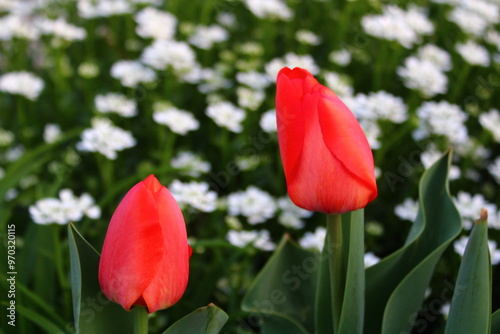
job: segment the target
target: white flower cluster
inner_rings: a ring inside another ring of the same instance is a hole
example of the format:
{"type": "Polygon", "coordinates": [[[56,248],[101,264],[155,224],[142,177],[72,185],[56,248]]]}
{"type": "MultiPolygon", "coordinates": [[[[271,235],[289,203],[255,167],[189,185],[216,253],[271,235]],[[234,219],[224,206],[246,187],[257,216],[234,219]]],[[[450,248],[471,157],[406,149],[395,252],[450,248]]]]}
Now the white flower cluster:
{"type": "Polygon", "coordinates": [[[229,230],[226,236],[226,240],[234,246],[242,248],[251,245],[256,248],[262,250],[267,251],[271,251],[275,249],[275,244],[272,242],[269,231],[265,230],[257,231],[254,230],[250,231],[245,231],[229,230]]]}
{"type": "Polygon", "coordinates": [[[0,90],[7,93],[21,95],[33,101],[37,99],[41,92],[44,87],[44,83],[42,79],[29,72],[23,71],[18,72],[12,72],[4,74],[0,77],[0,90]]]}
{"type": "Polygon", "coordinates": [[[320,252],[322,251],[324,244],[326,236],[326,229],[322,227],[317,227],[314,232],[308,232],[304,233],[303,237],[299,240],[299,244],[304,248],[307,249],[316,250],[320,252]]]}
{"type": "Polygon", "coordinates": [[[90,19],[94,18],[107,17],[118,15],[130,14],[133,10],[133,6],[129,1],[125,0],[78,0],[77,6],[79,15],[84,18],[90,19]]]}
{"type": "Polygon", "coordinates": [[[395,213],[400,219],[409,221],[414,222],[416,218],[418,213],[419,205],[418,201],[416,201],[410,198],[406,198],[402,203],[396,206],[394,211],[395,213]]]}
{"type": "Polygon", "coordinates": [[[278,208],[282,211],[278,217],[278,222],[282,225],[286,227],[296,229],[300,229],[304,227],[305,223],[302,219],[312,217],[313,212],[297,207],[289,198],[290,197],[286,196],[278,199],[278,208]]]}
{"type": "Polygon", "coordinates": [[[487,28],[500,22],[499,4],[482,0],[468,0],[466,1],[460,1],[455,3],[456,7],[449,13],[448,18],[451,21],[457,24],[465,33],[470,34],[476,37],[481,37],[485,32],[487,28]]]}
{"type": "Polygon", "coordinates": [[[485,47],[478,44],[472,40],[469,40],[465,43],[458,43],[456,46],[457,53],[460,54],[465,61],[472,65],[486,67],[490,65],[490,59],[488,50],[485,47]]]}
{"type": "Polygon", "coordinates": [[[70,222],[76,222],[82,220],[84,216],[86,216],[92,219],[97,219],[101,216],[100,208],[94,204],[94,200],[89,194],[85,193],[78,197],[69,189],[62,189],[59,193],[59,198],[45,198],[38,201],[33,205],[29,207],[29,210],[31,217],[35,223],[44,225],[53,223],[60,224],[67,224],[70,222]]]}
{"type": "Polygon", "coordinates": [[[346,49],[339,49],[341,50],[332,51],[329,55],[329,59],[331,62],[341,66],[346,66],[350,64],[352,56],[350,51],[346,49]]]}
{"type": "Polygon", "coordinates": [[[36,25],[32,23],[32,18],[28,15],[22,15],[11,14],[0,17],[0,25],[2,28],[0,31],[0,40],[8,41],[14,38],[18,38],[30,40],[38,40],[40,37],[40,31],[36,25]]]}
{"type": "Polygon", "coordinates": [[[242,215],[247,217],[248,223],[253,225],[265,222],[268,219],[273,218],[277,208],[275,199],[268,193],[254,186],[249,186],[246,190],[230,194],[227,199],[228,209],[228,213],[233,216],[242,215]]]}
{"type": "MultiPolygon", "coordinates": [[[[488,246],[490,253],[491,258],[491,262],[494,266],[495,265],[500,263],[500,250],[497,249],[497,245],[496,241],[488,240],[488,246]]],[[[469,237],[463,236],[461,238],[455,241],[453,245],[454,247],[455,252],[461,256],[463,256],[465,252],[466,247],[469,240],[469,237]]]]}
{"type": "Polygon", "coordinates": [[[61,136],[61,129],[59,125],[55,124],[46,124],[44,128],[43,138],[46,143],[53,143],[57,141],[61,136]]]}
{"type": "Polygon", "coordinates": [[[108,93],[103,95],[97,95],[94,100],[97,111],[101,113],[116,113],[123,117],[132,117],[137,115],[137,103],[133,100],[128,99],[127,97],[122,94],[118,93],[108,93]]]}
{"type": "Polygon", "coordinates": [[[238,105],[242,107],[250,110],[254,110],[258,109],[264,100],[266,96],[263,91],[251,89],[246,87],[238,87],[236,90],[238,101],[238,105]]]}
{"type": "Polygon", "coordinates": [[[276,111],[273,109],[267,111],[263,113],[259,122],[259,124],[263,131],[267,133],[273,133],[277,132],[277,128],[276,111]]]}
{"type": "Polygon", "coordinates": [[[366,33],[379,38],[399,42],[403,47],[410,48],[415,44],[420,43],[422,35],[431,35],[434,31],[434,26],[427,16],[423,8],[412,6],[406,11],[394,5],[387,5],[383,7],[382,15],[368,15],[362,18],[361,23],[366,33]]]}
{"type": "Polygon", "coordinates": [[[211,212],[216,210],[217,206],[217,196],[216,192],[209,190],[209,185],[204,182],[195,182],[195,181],[184,183],[178,180],[174,180],[168,188],[178,203],[182,208],[189,207],[204,212],[211,212]]]}
{"type": "Polygon", "coordinates": [[[64,18],[60,17],[58,19],[52,20],[45,18],[36,19],[34,23],[43,35],[52,35],[58,37],[67,41],[79,41],[85,39],[87,35],[86,30],[80,27],[68,23],[64,18]]]}
{"type": "Polygon", "coordinates": [[[93,118],[91,122],[93,127],[85,130],[84,130],[81,136],[81,141],[77,143],[77,149],[86,152],[97,152],[113,160],[117,158],[117,152],[136,145],[136,141],[131,133],[113,125],[110,120],[103,118],[93,118]]]}
{"type": "Polygon", "coordinates": [[[231,131],[236,133],[240,133],[243,129],[241,123],[245,119],[246,115],[245,111],[235,106],[231,103],[227,101],[222,101],[209,105],[206,110],[206,115],[212,119],[218,126],[226,128],[231,131]]]}
{"type": "Polygon", "coordinates": [[[256,16],[262,19],[271,19],[284,20],[286,21],[292,19],[293,15],[292,11],[286,4],[283,0],[244,0],[245,3],[249,10],[256,16]]]}
{"type": "Polygon", "coordinates": [[[444,94],[447,90],[448,80],[444,72],[451,69],[451,56],[445,51],[432,44],[429,44],[420,48],[417,55],[406,58],[404,65],[397,69],[397,73],[403,80],[405,87],[419,91],[425,97],[431,97],[437,94],[444,94]]]}
{"type": "Polygon", "coordinates": [[[362,94],[358,94],[352,97],[347,96],[342,99],[358,119],[366,135],[372,149],[376,149],[380,148],[381,144],[379,140],[381,134],[381,130],[377,122],[379,120],[387,120],[396,123],[402,123],[408,119],[408,110],[402,99],[384,91],[368,93],[368,95],[362,94]]]}
{"type": "Polygon", "coordinates": [[[323,76],[326,82],[326,86],[332,90],[337,95],[341,98],[353,96],[354,90],[347,80],[345,76],[342,76],[337,73],[333,72],[324,72],[323,76]]]}
{"type": "Polygon", "coordinates": [[[238,82],[251,88],[255,90],[261,91],[268,87],[271,83],[271,80],[265,74],[254,71],[250,71],[246,72],[239,72],[235,75],[238,82]]]}
{"type": "Polygon", "coordinates": [[[110,71],[111,76],[116,79],[120,80],[122,85],[128,87],[135,87],[142,83],[147,83],[152,82],[156,80],[156,73],[151,69],[145,66],[139,61],[123,60],[115,63],[112,67],[110,71]]]}
{"type": "Polygon", "coordinates": [[[311,31],[307,30],[298,30],[296,33],[296,38],[299,43],[307,45],[319,45],[321,42],[321,38],[315,34],[311,31]]]}
{"type": "Polygon", "coordinates": [[[189,175],[194,177],[198,177],[202,174],[209,172],[211,168],[211,164],[209,162],[202,160],[199,156],[194,154],[193,152],[184,151],[178,153],[175,157],[171,159],[170,164],[173,168],[180,169],[184,174],[189,175]]]}
{"type": "Polygon", "coordinates": [[[450,103],[446,101],[436,102],[431,102],[424,102],[417,110],[417,115],[419,119],[419,126],[413,133],[414,139],[421,140],[433,134],[442,135],[448,138],[449,141],[453,144],[462,144],[468,140],[468,132],[464,123],[469,116],[461,110],[459,106],[450,103]]]}
{"type": "Polygon", "coordinates": [[[168,126],[172,132],[182,135],[186,135],[189,131],[193,131],[199,129],[199,123],[192,113],[187,111],[176,108],[176,107],[171,106],[164,109],[158,110],[153,113],[153,118],[156,123],[168,126]]]}
{"type": "Polygon", "coordinates": [[[498,214],[496,205],[491,203],[487,202],[483,195],[479,194],[474,195],[461,191],[460,191],[454,199],[455,204],[460,213],[463,221],[463,225],[465,229],[471,229],[473,225],[473,221],[477,220],[480,215],[481,209],[485,208],[488,212],[488,224],[490,228],[500,229],[500,220],[498,214]]]}
{"type": "Polygon", "coordinates": [[[136,33],[143,38],[164,39],[172,39],[175,34],[177,23],[177,18],[173,15],[171,13],[165,12],[153,7],[146,7],[133,16],[136,22],[137,22],[136,33]]]}
{"type": "MultiPolygon", "coordinates": [[[[436,147],[432,146],[429,149],[422,153],[420,157],[421,161],[425,168],[426,169],[430,168],[430,167],[442,157],[443,153],[435,148],[436,147]]],[[[452,165],[451,164],[448,176],[450,180],[455,180],[460,178],[461,174],[460,169],[458,166],[452,165]]]]}
{"type": "Polygon", "coordinates": [[[199,80],[200,72],[201,71],[200,66],[197,62],[195,53],[187,43],[178,41],[161,39],[162,40],[156,40],[144,49],[141,56],[141,61],[157,70],[165,70],[169,68],[183,81],[190,82],[195,82],[199,80]]]}
{"type": "Polygon", "coordinates": [[[189,38],[189,43],[201,49],[208,50],[212,48],[215,43],[219,43],[227,40],[229,36],[228,32],[220,26],[216,25],[212,25],[210,26],[197,26],[193,34],[189,38]]]}

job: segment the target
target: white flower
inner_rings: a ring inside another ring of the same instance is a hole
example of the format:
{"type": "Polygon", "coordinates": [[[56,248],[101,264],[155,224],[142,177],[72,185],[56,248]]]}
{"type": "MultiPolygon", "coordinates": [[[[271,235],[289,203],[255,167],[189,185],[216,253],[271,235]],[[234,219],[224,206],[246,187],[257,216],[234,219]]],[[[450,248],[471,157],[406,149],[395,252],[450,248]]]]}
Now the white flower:
{"type": "Polygon", "coordinates": [[[267,18],[274,19],[289,20],[293,17],[293,13],[291,9],[287,7],[285,3],[281,0],[243,0],[248,8],[253,14],[262,19],[267,18]]]}
{"type": "Polygon", "coordinates": [[[479,122],[483,127],[491,132],[495,140],[499,143],[500,143],[500,112],[496,109],[491,109],[490,111],[486,113],[482,113],[479,117],[479,122]]]}
{"type": "Polygon", "coordinates": [[[489,29],[484,37],[485,41],[497,47],[498,50],[500,50],[500,34],[498,31],[491,29],[490,31],[489,29]]]}
{"type": "MultiPolygon", "coordinates": [[[[488,246],[491,258],[491,262],[493,266],[500,263],[500,250],[497,249],[497,245],[496,241],[488,240],[488,246]]],[[[464,255],[467,244],[469,240],[469,237],[463,236],[461,238],[455,241],[454,242],[453,246],[456,253],[462,256],[464,255]]]]}
{"type": "Polygon", "coordinates": [[[466,142],[468,139],[468,134],[467,129],[464,124],[468,117],[466,113],[461,110],[457,105],[451,104],[445,101],[437,102],[424,102],[417,110],[417,115],[419,119],[419,126],[412,136],[417,140],[420,140],[432,134],[442,135],[447,137],[452,144],[460,144],[466,142]]]}
{"type": "Polygon", "coordinates": [[[53,143],[57,141],[61,136],[61,129],[59,125],[55,124],[46,124],[44,128],[43,138],[46,143],[53,143]]]}
{"type": "Polygon", "coordinates": [[[485,209],[491,214],[489,218],[489,226],[495,228],[499,228],[495,216],[497,211],[497,207],[493,204],[487,202],[482,194],[477,194],[473,196],[470,194],[462,191],[457,194],[457,196],[454,200],[456,206],[459,211],[463,221],[463,225],[466,230],[472,228],[473,222],[478,219],[480,215],[481,209],[485,209]]]}
{"type": "Polygon", "coordinates": [[[197,26],[193,35],[189,37],[189,43],[201,49],[210,50],[215,43],[223,42],[227,40],[229,36],[226,30],[220,26],[216,25],[209,26],[197,26]]]}
{"type": "Polygon", "coordinates": [[[369,252],[364,255],[364,264],[365,268],[366,268],[370,267],[376,264],[380,261],[380,258],[375,255],[374,254],[373,252],[369,252]]]}
{"type": "Polygon", "coordinates": [[[4,156],[6,161],[11,162],[18,160],[25,152],[25,148],[21,145],[18,145],[11,148],[6,152],[4,156]]]}
{"type": "Polygon", "coordinates": [[[40,36],[40,31],[37,26],[32,23],[31,15],[21,14],[18,15],[14,14],[4,16],[0,17],[0,25],[2,28],[0,31],[0,40],[10,41],[13,38],[18,38],[30,40],[38,40],[40,36]]]}
{"type": "Polygon", "coordinates": [[[375,150],[375,149],[379,149],[381,146],[379,139],[381,132],[380,126],[375,121],[367,119],[360,119],[359,123],[365,134],[369,143],[370,147],[375,150]]]}
{"type": "Polygon", "coordinates": [[[403,100],[402,99],[384,91],[377,92],[372,92],[367,95],[363,94],[358,94],[353,97],[344,97],[344,102],[359,120],[369,120],[374,122],[380,119],[383,120],[388,120],[395,123],[404,123],[408,118],[408,109],[403,100]]]}
{"type": "Polygon", "coordinates": [[[237,20],[234,14],[232,13],[226,12],[222,12],[217,15],[217,22],[224,26],[228,27],[229,28],[233,28],[235,25],[237,20]]]}
{"type": "Polygon", "coordinates": [[[490,65],[490,60],[488,50],[484,47],[471,40],[470,40],[465,43],[457,43],[456,48],[457,52],[461,55],[463,59],[469,63],[469,64],[474,65],[486,67],[490,65]]]}
{"type": "Polygon", "coordinates": [[[267,111],[262,114],[259,124],[263,131],[269,133],[273,133],[277,132],[277,128],[276,111],[273,109],[267,111]]]}
{"type": "Polygon", "coordinates": [[[428,44],[423,46],[418,49],[418,56],[421,60],[428,61],[432,63],[438,67],[441,71],[446,71],[451,70],[452,66],[450,54],[446,51],[438,47],[433,44],[428,44]]]}
{"type": "Polygon", "coordinates": [[[100,216],[100,208],[94,204],[94,200],[89,194],[85,193],[79,197],[75,196],[70,189],[62,189],[59,193],[59,198],[45,198],[38,201],[33,205],[29,207],[29,210],[31,217],[36,224],[49,224],[53,223],[60,224],[66,224],[70,222],[75,222],[79,221],[85,216],[86,216],[92,219],[98,219],[100,216]]]}
{"type": "Polygon", "coordinates": [[[410,220],[408,221],[414,222],[416,218],[418,213],[419,205],[418,201],[416,201],[410,198],[406,198],[403,203],[396,206],[394,211],[397,216],[401,219],[404,220],[410,220]]]}
{"type": "Polygon", "coordinates": [[[209,105],[206,110],[206,115],[208,116],[218,125],[226,128],[233,132],[238,133],[242,131],[242,127],[241,122],[245,119],[246,115],[245,111],[235,106],[231,103],[226,101],[222,101],[209,105]]]}
{"type": "Polygon", "coordinates": [[[254,71],[250,71],[248,72],[239,72],[236,74],[236,78],[239,83],[246,85],[256,90],[262,90],[269,86],[271,82],[267,76],[265,74],[254,71]]]}
{"type": "Polygon", "coordinates": [[[138,35],[144,38],[165,39],[172,39],[174,36],[177,23],[177,18],[173,15],[171,13],[165,12],[153,7],[147,7],[136,13],[134,18],[137,23],[136,31],[138,35]]]}
{"type": "Polygon", "coordinates": [[[336,93],[341,98],[348,96],[352,96],[354,91],[351,85],[347,81],[344,77],[334,72],[324,72],[324,78],[326,82],[326,86],[336,93]]]}
{"type": "Polygon", "coordinates": [[[121,85],[128,87],[135,87],[141,83],[147,83],[156,80],[156,73],[151,69],[145,66],[138,61],[133,61],[125,60],[114,63],[110,71],[111,76],[121,81],[121,85]]]}
{"type": "Polygon", "coordinates": [[[195,117],[190,112],[172,107],[168,107],[170,108],[159,110],[154,112],[153,118],[156,123],[168,126],[170,130],[178,134],[184,135],[191,131],[197,130],[199,127],[199,123],[195,117]]]}
{"type": "Polygon", "coordinates": [[[238,100],[238,105],[242,107],[250,110],[254,110],[258,109],[264,100],[265,96],[264,92],[244,87],[238,87],[236,91],[238,100]]]}
{"type": "Polygon", "coordinates": [[[334,63],[341,66],[346,66],[350,64],[351,60],[351,53],[346,49],[342,49],[340,50],[331,52],[329,55],[329,60],[334,63]]]}
{"type": "Polygon", "coordinates": [[[120,15],[132,13],[133,9],[132,5],[126,0],[97,0],[99,1],[91,0],[78,0],[78,13],[81,17],[89,19],[90,18],[107,17],[116,15],[120,15]]]}
{"type": "Polygon", "coordinates": [[[131,133],[113,125],[110,120],[103,118],[94,118],[92,121],[92,128],[84,130],[81,137],[81,141],[77,143],[77,149],[81,151],[98,152],[110,159],[114,160],[117,156],[117,152],[136,145],[136,142],[131,133]]]}
{"type": "Polygon", "coordinates": [[[233,193],[228,196],[228,211],[231,216],[242,215],[247,217],[249,223],[253,225],[264,222],[268,219],[273,218],[277,208],[274,198],[266,192],[253,186],[250,186],[244,191],[233,193]]]}
{"type": "Polygon", "coordinates": [[[397,74],[403,79],[404,84],[406,87],[420,91],[425,97],[431,97],[437,94],[445,93],[447,90],[448,79],[442,72],[440,68],[432,62],[414,57],[410,57],[405,60],[404,66],[399,67],[397,70],[397,74]]]}
{"type": "Polygon", "coordinates": [[[202,70],[201,70],[199,74],[200,84],[198,85],[198,89],[201,93],[206,94],[221,89],[229,88],[232,86],[232,82],[225,78],[223,71],[217,69],[207,68],[202,70]]]}
{"type": "Polygon", "coordinates": [[[42,79],[29,72],[23,71],[18,72],[11,72],[0,76],[0,91],[6,92],[6,93],[22,95],[31,100],[36,100],[44,87],[44,83],[42,79]]]}
{"type": "Polygon", "coordinates": [[[212,212],[216,210],[217,206],[217,195],[214,191],[210,191],[208,183],[202,182],[195,182],[183,183],[178,180],[174,180],[168,188],[181,207],[188,206],[204,212],[212,212]]]}
{"type": "Polygon", "coordinates": [[[310,45],[319,45],[321,42],[321,38],[315,34],[311,31],[307,30],[298,30],[296,33],[296,37],[297,41],[303,44],[310,45]]]}
{"type": "Polygon", "coordinates": [[[191,82],[195,82],[200,79],[198,78],[200,67],[196,60],[196,56],[194,52],[187,43],[171,40],[156,40],[149,46],[145,48],[141,56],[141,61],[146,64],[158,70],[165,70],[168,68],[172,68],[175,74],[184,81],[191,82]]]}
{"type": "Polygon", "coordinates": [[[478,15],[465,8],[461,7],[456,7],[449,13],[448,18],[451,21],[455,23],[466,33],[472,34],[477,37],[481,36],[484,32],[489,23],[478,15]]]}
{"type": "Polygon", "coordinates": [[[14,135],[11,131],[0,128],[0,147],[4,146],[9,146],[14,140],[14,135]]]}
{"type": "Polygon", "coordinates": [[[132,117],[137,115],[137,105],[135,101],[129,99],[125,96],[119,93],[108,93],[104,95],[97,95],[95,98],[95,105],[98,112],[105,113],[116,113],[123,117],[132,117]]]}
{"type": "Polygon", "coordinates": [[[243,231],[229,230],[225,238],[233,245],[242,248],[251,245],[256,248],[266,251],[271,251],[275,249],[275,244],[271,241],[270,234],[268,230],[255,231],[243,231]]]}
{"type": "Polygon", "coordinates": [[[175,157],[171,159],[170,164],[173,168],[180,169],[186,174],[195,177],[199,177],[201,174],[209,172],[211,168],[211,164],[208,162],[203,160],[198,156],[191,152],[184,151],[178,153],[175,157]]]}
{"type": "Polygon", "coordinates": [[[290,228],[299,229],[304,227],[304,223],[303,218],[308,218],[312,216],[313,212],[305,210],[296,206],[289,198],[290,197],[286,196],[278,199],[278,206],[281,212],[278,218],[278,222],[284,226],[290,228]]]}
{"type": "Polygon", "coordinates": [[[36,20],[34,23],[40,30],[43,34],[56,36],[68,41],[76,41],[85,39],[87,35],[86,30],[68,23],[64,18],[60,17],[55,20],[50,20],[46,18],[36,20]]]}
{"type": "Polygon", "coordinates": [[[323,248],[326,236],[326,229],[322,227],[317,227],[314,232],[306,232],[303,237],[299,240],[299,243],[303,248],[308,249],[312,249],[317,250],[321,252],[323,248]]]}

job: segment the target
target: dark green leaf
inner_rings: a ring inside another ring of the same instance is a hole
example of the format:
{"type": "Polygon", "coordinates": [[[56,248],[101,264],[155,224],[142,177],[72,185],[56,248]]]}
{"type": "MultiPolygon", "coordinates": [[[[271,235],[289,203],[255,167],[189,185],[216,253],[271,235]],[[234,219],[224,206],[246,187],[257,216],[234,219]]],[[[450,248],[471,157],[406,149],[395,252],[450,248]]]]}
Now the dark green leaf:
{"type": "Polygon", "coordinates": [[[212,304],[199,308],[179,320],[166,330],[162,334],[182,334],[186,333],[199,334],[218,334],[228,319],[228,315],[223,310],[212,304]]]}
{"type": "Polygon", "coordinates": [[[314,293],[322,256],[318,253],[307,251],[290,242],[289,237],[285,236],[269,260],[250,287],[243,299],[242,308],[246,311],[256,313],[262,318],[263,323],[261,327],[263,332],[269,333],[274,324],[290,319],[288,327],[295,326],[298,333],[312,333],[314,326],[314,293]],[[274,316],[278,316],[283,319],[270,319],[274,316]],[[266,327],[269,321],[271,327],[266,327]]]}
{"type": "Polygon", "coordinates": [[[491,315],[491,334],[496,334],[500,333],[500,309],[499,309],[491,315]]]}
{"type": "Polygon", "coordinates": [[[491,307],[491,264],[488,246],[488,225],[486,219],[473,227],[460,267],[455,289],[445,330],[445,334],[470,334],[468,333],[486,334],[490,333],[491,307]]]}
{"type": "Polygon", "coordinates": [[[435,266],[445,249],[458,235],[461,230],[461,218],[449,194],[447,177],[451,158],[450,151],[423,174],[419,189],[420,206],[417,218],[404,246],[366,271],[366,303],[365,334],[380,332],[390,334],[410,331],[416,315],[422,304],[426,289],[432,276],[435,266]]]}

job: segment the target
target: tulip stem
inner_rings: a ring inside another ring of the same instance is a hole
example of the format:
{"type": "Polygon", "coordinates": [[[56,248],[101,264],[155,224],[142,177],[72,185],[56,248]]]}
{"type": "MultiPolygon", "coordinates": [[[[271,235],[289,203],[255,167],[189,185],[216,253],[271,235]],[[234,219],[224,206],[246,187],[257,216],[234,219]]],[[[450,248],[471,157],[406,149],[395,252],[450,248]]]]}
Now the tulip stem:
{"type": "Polygon", "coordinates": [[[327,232],[328,252],[330,275],[330,283],[332,303],[333,321],[334,333],[337,333],[340,322],[341,313],[344,296],[344,272],[343,249],[342,222],[341,215],[327,215],[327,232]]]}
{"type": "Polygon", "coordinates": [[[148,315],[146,307],[138,306],[136,306],[133,311],[135,319],[134,320],[134,334],[147,334],[148,332],[148,315]]]}

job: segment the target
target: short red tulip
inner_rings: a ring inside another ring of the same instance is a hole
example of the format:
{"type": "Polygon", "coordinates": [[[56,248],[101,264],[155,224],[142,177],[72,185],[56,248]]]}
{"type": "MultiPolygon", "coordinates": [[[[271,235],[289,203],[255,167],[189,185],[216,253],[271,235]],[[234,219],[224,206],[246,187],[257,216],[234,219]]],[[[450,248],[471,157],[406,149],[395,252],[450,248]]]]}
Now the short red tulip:
{"type": "Polygon", "coordinates": [[[333,214],[338,214],[363,208],[377,196],[373,157],[367,138],[352,112],[348,108],[331,90],[321,84],[306,70],[299,68],[284,68],[278,74],[276,104],[279,146],[287,184],[288,193],[292,201],[298,206],[311,211],[318,211],[333,214]]]}
{"type": "Polygon", "coordinates": [[[180,299],[186,288],[189,272],[189,259],[191,250],[188,244],[185,221],[177,203],[166,187],[162,186],[154,176],[151,175],[144,180],[135,185],[125,196],[112,216],[104,242],[99,268],[99,281],[103,292],[111,300],[121,305],[124,309],[129,310],[134,305],[146,306],[149,313],[172,306],[180,299]]]}

